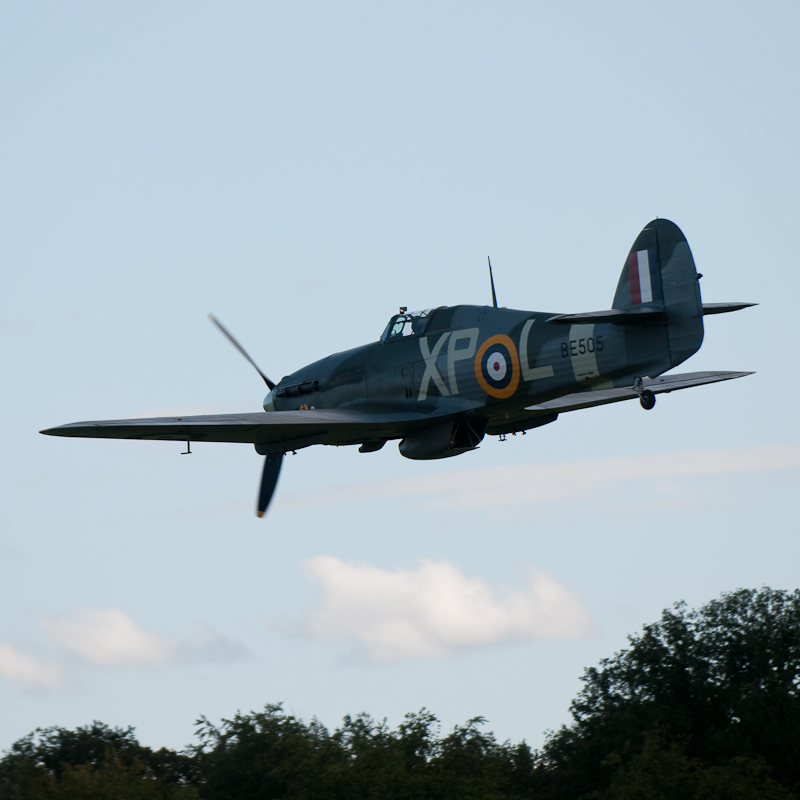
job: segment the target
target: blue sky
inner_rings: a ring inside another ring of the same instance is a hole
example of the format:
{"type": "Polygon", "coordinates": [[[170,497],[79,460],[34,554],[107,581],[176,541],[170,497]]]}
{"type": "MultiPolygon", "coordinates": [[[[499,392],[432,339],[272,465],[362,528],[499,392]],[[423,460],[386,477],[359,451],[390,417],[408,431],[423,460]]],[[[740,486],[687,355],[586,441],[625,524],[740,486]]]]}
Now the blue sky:
{"type": "Polygon", "coordinates": [[[583,669],[624,646],[627,637],[678,599],[696,606],[737,587],[797,588],[800,550],[795,509],[800,469],[796,325],[798,184],[798,8],[794,3],[582,3],[232,4],[5,4],[0,11],[2,362],[3,459],[0,486],[0,748],[40,725],[133,724],[145,744],[183,747],[201,713],[213,719],[282,700],[292,712],[332,725],[361,709],[394,723],[425,705],[448,727],[481,713],[498,736],[540,745],[545,731],[563,724],[583,669]],[[264,384],[205,318],[213,310],[274,379],[324,355],[376,339],[395,309],[490,301],[484,258],[491,254],[500,305],[564,313],[608,308],[626,253],[641,228],[657,215],[681,226],[699,265],[704,301],[755,301],[758,308],[707,320],[705,344],[681,370],[755,370],[744,380],[663,396],[650,414],[631,403],[565,415],[555,424],[451,460],[421,464],[403,459],[392,445],[367,456],[349,448],[304,450],[285,464],[278,496],[265,521],[252,514],[262,460],[247,445],[197,445],[189,458],[178,444],[56,440],[36,431],[76,420],[260,409],[264,384]]]}

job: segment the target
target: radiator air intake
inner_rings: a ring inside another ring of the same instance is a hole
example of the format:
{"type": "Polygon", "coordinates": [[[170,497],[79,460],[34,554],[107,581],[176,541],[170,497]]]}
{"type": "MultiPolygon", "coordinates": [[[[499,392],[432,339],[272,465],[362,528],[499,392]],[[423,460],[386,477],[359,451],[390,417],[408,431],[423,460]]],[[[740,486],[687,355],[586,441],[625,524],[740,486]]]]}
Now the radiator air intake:
{"type": "Polygon", "coordinates": [[[488,421],[482,417],[467,420],[449,421],[415,431],[404,438],[399,445],[399,451],[404,457],[415,460],[428,460],[455,456],[470,450],[476,449],[484,437],[488,421]]]}

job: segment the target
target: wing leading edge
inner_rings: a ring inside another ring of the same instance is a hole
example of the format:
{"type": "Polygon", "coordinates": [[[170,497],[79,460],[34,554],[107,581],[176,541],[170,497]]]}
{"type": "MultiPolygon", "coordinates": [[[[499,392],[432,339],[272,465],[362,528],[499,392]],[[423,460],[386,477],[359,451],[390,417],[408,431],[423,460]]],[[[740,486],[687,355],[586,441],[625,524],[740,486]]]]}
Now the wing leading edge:
{"type": "Polygon", "coordinates": [[[47,435],[70,437],[181,441],[234,442],[260,444],[280,444],[289,450],[313,444],[357,444],[366,440],[396,438],[415,428],[431,424],[432,415],[415,413],[375,414],[333,409],[327,410],[283,411],[234,414],[76,422],[40,431],[47,435]]]}

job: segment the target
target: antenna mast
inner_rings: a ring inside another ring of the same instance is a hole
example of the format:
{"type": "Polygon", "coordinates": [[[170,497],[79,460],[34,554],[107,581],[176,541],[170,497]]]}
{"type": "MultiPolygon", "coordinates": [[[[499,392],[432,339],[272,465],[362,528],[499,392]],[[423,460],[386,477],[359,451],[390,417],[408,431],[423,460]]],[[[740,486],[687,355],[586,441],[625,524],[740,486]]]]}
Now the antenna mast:
{"type": "Polygon", "coordinates": [[[490,258],[491,257],[487,256],[488,265],[489,265],[490,280],[492,293],[493,307],[497,308],[497,300],[496,296],[494,283],[493,279],[492,268],[490,258]]]}

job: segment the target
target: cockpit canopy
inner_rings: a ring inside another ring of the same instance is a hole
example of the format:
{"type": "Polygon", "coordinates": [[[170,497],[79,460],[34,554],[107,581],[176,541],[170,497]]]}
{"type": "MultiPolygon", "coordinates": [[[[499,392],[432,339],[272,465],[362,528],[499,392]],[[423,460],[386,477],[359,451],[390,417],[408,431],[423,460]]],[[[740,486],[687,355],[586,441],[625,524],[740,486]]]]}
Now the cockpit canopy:
{"type": "Polygon", "coordinates": [[[394,340],[413,335],[415,336],[423,333],[428,323],[434,309],[430,308],[420,311],[401,313],[392,317],[380,338],[381,342],[394,340]]]}

